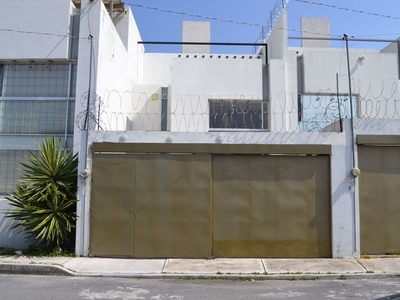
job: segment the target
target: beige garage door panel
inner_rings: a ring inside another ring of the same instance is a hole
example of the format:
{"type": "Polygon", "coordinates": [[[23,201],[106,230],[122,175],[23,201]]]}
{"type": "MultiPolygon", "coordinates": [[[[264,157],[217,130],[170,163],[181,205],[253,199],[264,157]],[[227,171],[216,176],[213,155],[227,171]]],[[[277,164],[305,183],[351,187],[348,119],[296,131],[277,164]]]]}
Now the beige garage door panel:
{"type": "Polygon", "coordinates": [[[359,166],[361,171],[360,180],[360,219],[361,241],[361,250],[362,254],[375,254],[400,253],[400,240],[399,236],[400,224],[400,147],[359,147],[358,155],[359,159],[359,166]]]}
{"type": "Polygon", "coordinates": [[[135,257],[209,257],[211,253],[210,188],[211,160],[209,155],[165,155],[149,155],[136,158],[137,173],[135,211],[135,257]]]}
{"type": "Polygon", "coordinates": [[[331,252],[329,162],[328,156],[305,157],[273,156],[259,156],[214,156],[213,161],[213,254],[217,257],[331,257],[331,252]]]}
{"type": "Polygon", "coordinates": [[[116,154],[96,154],[93,159],[92,208],[91,219],[90,254],[101,256],[162,257],[209,257],[211,253],[211,216],[210,197],[211,157],[207,155],[168,155],[164,154],[144,155],[116,154]]]}
{"type": "Polygon", "coordinates": [[[134,165],[120,165],[114,164],[110,166],[109,161],[93,165],[93,181],[90,220],[90,255],[97,256],[133,256],[133,239],[134,241],[133,220],[134,187],[135,169],[134,165]]]}

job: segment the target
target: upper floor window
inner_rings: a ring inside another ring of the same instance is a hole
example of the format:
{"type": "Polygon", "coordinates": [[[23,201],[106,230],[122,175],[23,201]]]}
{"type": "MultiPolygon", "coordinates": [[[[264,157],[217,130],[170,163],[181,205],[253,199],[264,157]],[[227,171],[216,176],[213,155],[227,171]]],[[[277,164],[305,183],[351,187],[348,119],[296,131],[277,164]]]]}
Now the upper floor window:
{"type": "Polygon", "coordinates": [[[216,100],[212,99],[209,102],[209,126],[210,130],[264,130],[268,129],[268,114],[269,108],[268,101],[254,100],[246,100],[220,99],[216,100]]]}

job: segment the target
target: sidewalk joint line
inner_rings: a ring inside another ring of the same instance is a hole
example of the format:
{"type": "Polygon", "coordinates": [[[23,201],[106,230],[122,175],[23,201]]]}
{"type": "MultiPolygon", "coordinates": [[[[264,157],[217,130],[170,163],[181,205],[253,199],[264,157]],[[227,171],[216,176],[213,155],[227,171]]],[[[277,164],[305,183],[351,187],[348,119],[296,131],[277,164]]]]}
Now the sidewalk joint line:
{"type": "Polygon", "coordinates": [[[366,272],[370,271],[357,259],[355,260],[364,268],[365,272],[366,272]]]}
{"type": "Polygon", "coordinates": [[[73,259],[73,257],[69,257],[67,260],[62,263],[62,266],[64,266],[64,264],[68,262],[72,259],[73,259]]]}
{"type": "Polygon", "coordinates": [[[264,272],[267,273],[267,269],[264,263],[263,259],[261,259],[261,262],[264,269],[264,272]]]}
{"type": "Polygon", "coordinates": [[[166,272],[163,270],[165,270],[167,262],[168,259],[165,259],[163,267],[161,271],[161,273],[166,272]]]}

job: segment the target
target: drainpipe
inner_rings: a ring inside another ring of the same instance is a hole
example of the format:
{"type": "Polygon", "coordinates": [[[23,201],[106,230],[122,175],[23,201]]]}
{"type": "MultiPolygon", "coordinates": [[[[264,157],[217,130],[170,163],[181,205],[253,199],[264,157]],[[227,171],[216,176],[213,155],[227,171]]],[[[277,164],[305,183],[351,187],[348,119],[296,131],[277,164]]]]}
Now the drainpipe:
{"type": "Polygon", "coordinates": [[[110,15],[111,21],[113,19],[113,15],[114,5],[114,0],[111,0],[109,1],[110,5],[110,15]]]}

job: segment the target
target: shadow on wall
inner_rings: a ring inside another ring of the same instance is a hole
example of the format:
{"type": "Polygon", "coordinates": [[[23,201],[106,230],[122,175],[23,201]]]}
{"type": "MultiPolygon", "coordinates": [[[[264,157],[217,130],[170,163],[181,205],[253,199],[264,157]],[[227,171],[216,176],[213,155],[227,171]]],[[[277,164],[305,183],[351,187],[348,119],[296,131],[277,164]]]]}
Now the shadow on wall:
{"type": "Polygon", "coordinates": [[[143,131],[145,130],[158,131],[161,129],[161,88],[157,86],[157,89],[149,92],[129,92],[119,93],[117,90],[109,91],[101,98],[99,97],[95,100],[102,99],[101,104],[97,104],[91,108],[91,111],[96,112],[91,116],[95,124],[100,123],[100,127],[94,130],[109,130],[143,131]],[[114,98],[110,99],[112,95],[114,98]]]}
{"type": "Polygon", "coordinates": [[[8,248],[11,247],[17,249],[24,249],[29,246],[25,240],[26,235],[19,233],[18,234],[16,229],[10,231],[9,227],[13,224],[14,221],[6,217],[7,212],[8,213],[11,207],[6,199],[0,199],[0,247],[8,248]]]}

